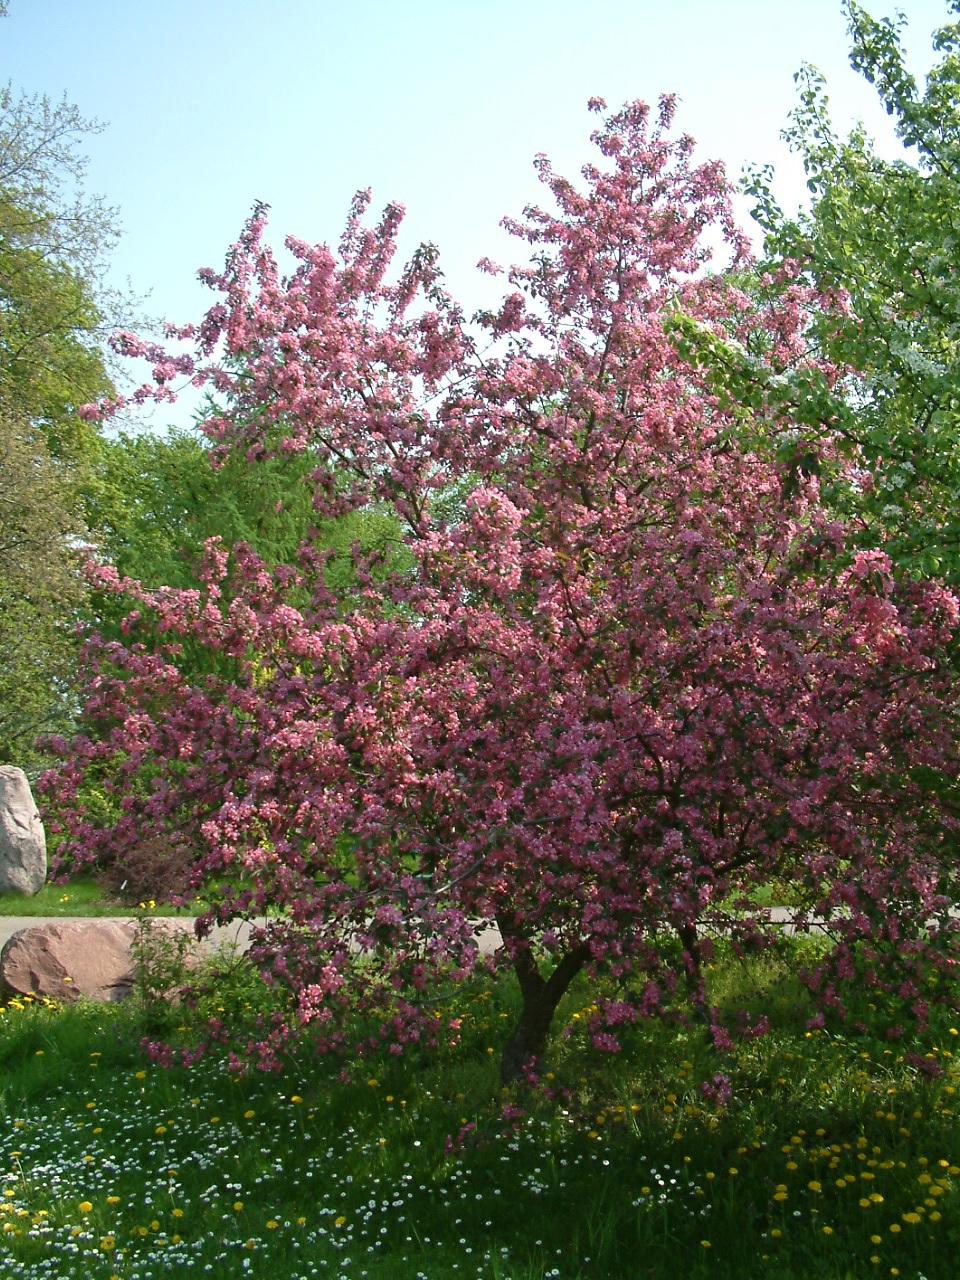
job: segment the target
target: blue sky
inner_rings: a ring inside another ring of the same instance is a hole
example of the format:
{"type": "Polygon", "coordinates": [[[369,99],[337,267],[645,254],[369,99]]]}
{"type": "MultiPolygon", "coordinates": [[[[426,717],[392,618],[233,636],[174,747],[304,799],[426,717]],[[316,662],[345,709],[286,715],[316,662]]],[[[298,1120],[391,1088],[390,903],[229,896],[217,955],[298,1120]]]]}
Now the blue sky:
{"type": "MultiPolygon", "coordinates": [[[[114,257],[114,276],[149,297],[148,311],[176,323],[198,319],[213,297],[195,279],[199,266],[219,266],[255,198],[270,203],[273,241],[289,233],[313,241],[337,239],[353,191],[371,185],[376,208],[392,198],[407,206],[406,249],[426,238],[438,244],[451,287],[470,309],[488,299],[473,264],[485,254],[501,261],[513,257],[498,220],[541,198],[531,164],[535,152],[546,151],[560,172],[575,173],[590,157],[587,97],[600,94],[611,105],[674,91],[682,98],[677,125],[697,139],[702,157],[720,157],[736,178],[746,160],[776,164],[781,198],[791,205],[803,197],[802,175],[778,138],[795,97],[793,73],[807,60],[826,74],[837,122],[863,118],[875,135],[885,132],[886,120],[847,63],[845,23],[838,0],[418,0],[166,0],[161,6],[136,0],[9,0],[9,17],[0,20],[0,77],[28,91],[68,97],[107,128],[88,141],[89,185],[116,206],[125,235],[114,257]]],[[[910,0],[908,48],[918,73],[930,64],[930,31],[948,19],[946,0],[910,0]]],[[[886,0],[867,5],[877,15],[892,11],[886,0]]]]}

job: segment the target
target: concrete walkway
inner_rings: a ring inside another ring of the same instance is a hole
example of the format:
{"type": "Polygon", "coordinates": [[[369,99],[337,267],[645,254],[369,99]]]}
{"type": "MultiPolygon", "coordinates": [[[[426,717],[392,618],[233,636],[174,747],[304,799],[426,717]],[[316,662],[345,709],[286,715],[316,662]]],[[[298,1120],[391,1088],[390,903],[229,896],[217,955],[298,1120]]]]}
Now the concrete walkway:
{"type": "MultiPolygon", "coordinates": [[[[71,916],[0,916],[0,950],[13,935],[22,930],[34,926],[50,924],[68,924],[72,921],[110,920],[120,922],[135,922],[142,917],[124,916],[103,916],[97,917],[71,916]]],[[[265,917],[252,921],[237,921],[228,925],[215,926],[210,936],[204,940],[203,946],[212,951],[225,944],[236,945],[242,952],[249,946],[252,927],[266,923],[265,917]]],[[[486,928],[477,935],[482,955],[491,954],[501,946],[500,932],[495,928],[486,928]]],[[[192,934],[194,926],[194,917],[185,916],[181,917],[156,917],[168,920],[192,934]]]]}
{"type": "MultiPolygon", "coordinates": [[[[0,916],[0,949],[13,934],[31,926],[52,923],[67,923],[71,920],[84,919],[110,919],[120,921],[133,921],[140,918],[131,916],[87,917],[45,916],[28,917],[0,916]]],[[[261,924],[266,923],[262,918],[254,922],[238,921],[226,926],[217,926],[204,944],[212,950],[226,943],[237,945],[242,951],[248,947],[252,923],[261,924]]],[[[482,954],[491,954],[501,946],[500,932],[494,927],[490,927],[477,934],[482,954]]],[[[794,932],[793,919],[794,909],[783,907],[770,908],[771,921],[782,926],[787,933],[794,932]]],[[[193,932],[193,917],[179,917],[161,917],[173,921],[184,929],[193,932]]],[[[814,932],[823,928],[821,922],[810,925],[814,932]]]]}

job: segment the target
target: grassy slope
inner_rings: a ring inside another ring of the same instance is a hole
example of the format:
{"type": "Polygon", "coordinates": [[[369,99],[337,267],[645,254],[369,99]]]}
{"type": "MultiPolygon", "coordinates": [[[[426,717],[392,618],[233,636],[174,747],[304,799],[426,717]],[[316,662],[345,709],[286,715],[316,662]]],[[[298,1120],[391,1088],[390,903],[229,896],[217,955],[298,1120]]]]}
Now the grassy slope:
{"type": "MultiPolygon", "coordinates": [[[[301,1053],[282,1076],[233,1077],[211,1058],[189,1072],[152,1067],[138,1048],[141,1033],[176,1032],[188,1015],[165,1006],[77,1007],[66,1011],[10,1006],[0,1020],[0,1169],[7,1168],[0,1271],[5,1276],[86,1276],[135,1280],[197,1268],[218,1278],[336,1276],[340,1280],[473,1280],[635,1280],[674,1277],[902,1277],[954,1280],[960,1240],[960,1157],[956,1105],[960,1071],[956,1022],[941,1021],[909,1050],[929,1054],[935,1079],[909,1061],[904,1046],[879,1039],[805,1030],[806,1004],[794,976],[803,945],[785,942],[779,958],[719,963],[713,974],[713,997],[731,1006],[757,1000],[772,1015],[773,1031],[719,1056],[703,1027],[646,1023],[629,1031],[621,1054],[599,1058],[588,1049],[583,1029],[592,992],[583,986],[569,996],[562,1015],[571,1033],[556,1040],[543,1093],[498,1090],[495,1059],[514,1011],[511,982],[473,984],[437,1009],[452,1041],[438,1056],[374,1054],[347,1067],[301,1053]],[[700,1090],[720,1072],[730,1080],[730,1100],[719,1106],[700,1090]]],[[[231,1020],[252,996],[241,972],[217,989],[210,1008],[231,1020]]]]}

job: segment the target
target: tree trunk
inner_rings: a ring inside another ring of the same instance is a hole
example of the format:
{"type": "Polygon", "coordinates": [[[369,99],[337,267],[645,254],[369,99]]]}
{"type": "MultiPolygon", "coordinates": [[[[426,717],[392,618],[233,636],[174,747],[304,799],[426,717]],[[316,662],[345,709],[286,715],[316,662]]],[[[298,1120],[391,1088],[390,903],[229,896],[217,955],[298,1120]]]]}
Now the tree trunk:
{"type": "Polygon", "coordinates": [[[548,979],[543,979],[528,949],[521,951],[514,957],[513,964],[521,991],[522,1005],[520,1016],[503,1050],[500,1067],[501,1084],[508,1084],[521,1077],[526,1067],[538,1071],[541,1065],[551,1024],[557,1005],[573,979],[586,962],[588,955],[587,947],[579,947],[564,955],[548,979]]]}
{"type": "Polygon", "coordinates": [[[710,1021],[706,1005],[705,985],[702,974],[702,957],[696,927],[692,924],[677,926],[677,932],[684,949],[684,961],[686,972],[686,981],[688,993],[694,1008],[694,1019],[698,1021],[710,1021]]]}

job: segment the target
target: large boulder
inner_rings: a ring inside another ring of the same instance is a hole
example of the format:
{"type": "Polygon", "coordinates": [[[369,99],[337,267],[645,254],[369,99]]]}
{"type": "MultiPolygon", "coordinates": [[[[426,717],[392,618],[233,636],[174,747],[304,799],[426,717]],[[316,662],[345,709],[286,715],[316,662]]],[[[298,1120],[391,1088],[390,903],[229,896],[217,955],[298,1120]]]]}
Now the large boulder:
{"type": "Polygon", "coordinates": [[[15,892],[34,895],[45,883],[47,868],[45,834],[25,773],[21,769],[11,766],[0,766],[0,892],[15,892]]]}
{"type": "MultiPolygon", "coordinates": [[[[136,936],[137,922],[130,919],[92,919],[52,921],[24,928],[11,936],[0,953],[0,980],[15,993],[49,997],[61,1001],[72,1001],[81,996],[108,1002],[121,1000],[131,993],[134,981],[134,964],[131,948],[136,936]]],[[[150,928],[172,935],[192,929],[191,920],[151,920],[150,928]]]]}

